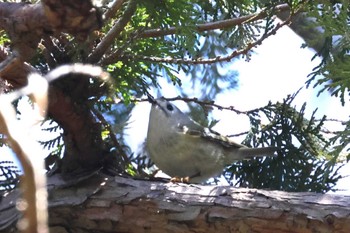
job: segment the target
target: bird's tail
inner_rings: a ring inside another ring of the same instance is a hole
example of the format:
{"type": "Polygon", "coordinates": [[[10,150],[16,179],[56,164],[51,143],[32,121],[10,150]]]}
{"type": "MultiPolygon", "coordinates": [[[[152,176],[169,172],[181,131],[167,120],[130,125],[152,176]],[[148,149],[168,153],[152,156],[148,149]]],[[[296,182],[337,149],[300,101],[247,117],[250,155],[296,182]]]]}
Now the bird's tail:
{"type": "Polygon", "coordinates": [[[274,147],[252,148],[242,147],[243,148],[239,148],[235,153],[231,153],[229,156],[231,161],[230,162],[237,160],[252,159],[250,158],[257,157],[272,156],[276,156],[276,150],[277,152],[278,148],[274,147]]]}

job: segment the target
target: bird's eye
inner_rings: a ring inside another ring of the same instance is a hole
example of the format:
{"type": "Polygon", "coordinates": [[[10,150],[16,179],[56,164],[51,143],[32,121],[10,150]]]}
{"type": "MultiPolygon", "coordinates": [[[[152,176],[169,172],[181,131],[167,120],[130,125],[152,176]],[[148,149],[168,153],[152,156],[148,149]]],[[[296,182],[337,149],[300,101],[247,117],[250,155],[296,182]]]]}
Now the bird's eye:
{"type": "Polygon", "coordinates": [[[169,111],[173,111],[175,109],[173,107],[169,102],[166,107],[169,111]]]}

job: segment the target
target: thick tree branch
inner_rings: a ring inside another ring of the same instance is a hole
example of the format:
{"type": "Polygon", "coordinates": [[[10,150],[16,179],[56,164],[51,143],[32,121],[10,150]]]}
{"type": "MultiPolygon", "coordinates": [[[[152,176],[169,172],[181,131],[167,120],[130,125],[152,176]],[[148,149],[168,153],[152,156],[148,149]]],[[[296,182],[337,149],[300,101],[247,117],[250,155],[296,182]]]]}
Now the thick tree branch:
{"type": "Polygon", "coordinates": [[[14,60],[11,52],[7,51],[4,47],[0,46],[0,74],[1,78],[7,81],[12,87],[16,89],[23,86],[27,85],[27,75],[32,72],[36,72],[35,68],[26,63],[21,62],[18,60],[14,60]],[[8,64],[12,62],[11,66],[8,64]]]}
{"type": "MultiPolygon", "coordinates": [[[[350,196],[308,193],[290,193],[279,191],[272,191],[221,186],[210,186],[164,183],[137,180],[119,177],[109,177],[102,175],[96,175],[86,180],[69,187],[62,187],[62,180],[58,177],[49,177],[49,188],[50,233],[66,232],[65,228],[73,232],[166,232],[237,232],[277,233],[288,232],[350,232],[350,223],[349,210],[350,196]]],[[[14,190],[1,201],[0,209],[7,209],[7,215],[1,215],[0,229],[9,232],[13,227],[4,227],[6,223],[14,223],[16,216],[11,202],[17,198],[17,194],[14,190]]]]}
{"type": "Polygon", "coordinates": [[[34,54],[38,43],[42,34],[50,27],[45,17],[44,10],[41,4],[12,3],[0,3],[0,28],[4,29],[8,34],[11,39],[11,43],[13,44],[13,50],[12,48],[13,55],[19,59],[24,61],[28,61],[34,54]]]}
{"type": "Polygon", "coordinates": [[[67,32],[73,35],[80,37],[80,39],[84,39],[90,32],[101,27],[102,25],[102,21],[101,16],[97,9],[93,6],[91,0],[77,0],[73,1],[61,0],[41,0],[41,4],[43,5],[44,11],[46,17],[42,20],[47,20],[50,24],[51,28],[57,31],[67,32]]]}
{"type": "Polygon", "coordinates": [[[65,0],[56,1],[50,0],[44,0],[37,4],[15,3],[0,3],[0,28],[5,30],[9,36],[13,46],[12,53],[4,58],[1,53],[2,62],[0,65],[0,72],[3,79],[11,78],[10,82],[15,86],[22,86],[26,84],[26,79],[22,80],[23,76],[19,76],[17,81],[12,74],[20,72],[16,69],[26,67],[22,63],[29,60],[34,54],[37,48],[38,42],[47,34],[51,34],[54,32],[68,32],[76,36],[85,36],[93,30],[99,27],[99,16],[94,7],[92,6],[91,1],[79,0],[66,4],[65,0]]]}
{"type": "Polygon", "coordinates": [[[1,18],[0,23],[0,28],[4,29],[8,34],[13,45],[13,51],[14,55],[24,61],[29,60],[34,54],[38,43],[44,34],[63,31],[79,37],[84,37],[93,30],[99,28],[101,23],[101,20],[97,11],[90,2],[92,1],[79,0],[66,4],[65,0],[56,1],[52,0],[44,0],[36,4],[14,3],[0,3],[0,14],[1,18]]]}

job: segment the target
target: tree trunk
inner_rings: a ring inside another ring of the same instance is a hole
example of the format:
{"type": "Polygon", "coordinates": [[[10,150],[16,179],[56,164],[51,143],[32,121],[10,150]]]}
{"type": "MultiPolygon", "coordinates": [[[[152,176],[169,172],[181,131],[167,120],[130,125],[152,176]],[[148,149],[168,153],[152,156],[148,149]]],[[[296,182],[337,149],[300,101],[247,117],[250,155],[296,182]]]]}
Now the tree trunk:
{"type": "MultiPolygon", "coordinates": [[[[346,233],[350,232],[350,196],[308,193],[292,193],[221,186],[209,186],[186,184],[177,184],[145,181],[119,177],[107,177],[98,173],[87,179],[80,181],[64,181],[58,176],[49,178],[49,195],[50,233],[79,232],[203,232],[304,232],[341,232],[346,233]],[[65,187],[68,183],[71,187],[65,187]]],[[[19,216],[14,204],[18,196],[18,191],[13,191],[2,200],[0,207],[0,229],[4,232],[14,231],[14,223],[19,216]]]]}

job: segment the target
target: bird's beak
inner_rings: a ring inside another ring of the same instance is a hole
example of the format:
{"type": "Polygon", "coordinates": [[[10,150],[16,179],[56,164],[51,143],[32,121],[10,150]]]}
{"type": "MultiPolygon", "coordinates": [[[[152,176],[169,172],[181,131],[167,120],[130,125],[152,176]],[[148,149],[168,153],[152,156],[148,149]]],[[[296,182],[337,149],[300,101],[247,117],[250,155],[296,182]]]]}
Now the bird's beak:
{"type": "Polygon", "coordinates": [[[148,93],[146,93],[148,98],[148,100],[153,106],[153,104],[157,104],[157,102],[155,98],[151,95],[148,93]]]}
{"type": "MultiPolygon", "coordinates": [[[[149,94],[147,92],[148,101],[152,104],[152,109],[153,107],[155,108],[159,108],[162,112],[163,110],[164,114],[168,116],[168,113],[164,108],[159,102],[159,101],[149,94]]],[[[162,98],[164,98],[163,96],[162,98]]]]}
{"type": "Polygon", "coordinates": [[[157,106],[164,111],[164,110],[160,104],[158,103],[157,99],[156,99],[151,95],[148,93],[147,94],[148,100],[152,105],[152,107],[156,107],[157,106]]]}

